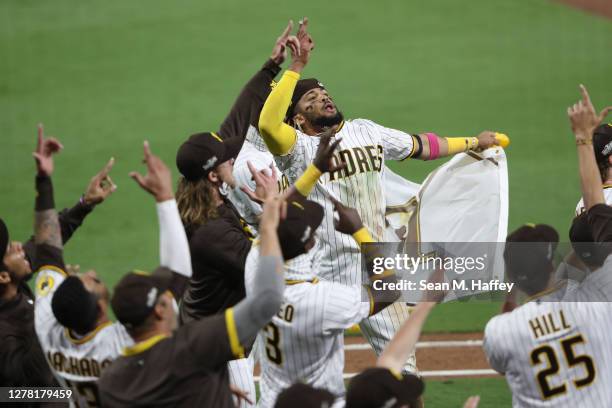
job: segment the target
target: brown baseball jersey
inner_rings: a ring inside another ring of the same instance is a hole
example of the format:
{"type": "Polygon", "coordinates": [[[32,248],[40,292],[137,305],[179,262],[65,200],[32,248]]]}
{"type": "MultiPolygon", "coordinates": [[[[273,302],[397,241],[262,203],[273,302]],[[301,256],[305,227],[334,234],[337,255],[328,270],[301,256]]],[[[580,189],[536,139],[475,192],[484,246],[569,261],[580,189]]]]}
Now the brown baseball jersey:
{"type": "Polygon", "coordinates": [[[227,366],[228,361],[243,356],[244,351],[239,343],[235,324],[233,318],[233,309],[228,309],[224,314],[209,317],[183,325],[171,336],[155,336],[125,349],[122,356],[113,362],[104,372],[98,384],[103,406],[122,407],[234,407],[229,385],[227,366]]]}

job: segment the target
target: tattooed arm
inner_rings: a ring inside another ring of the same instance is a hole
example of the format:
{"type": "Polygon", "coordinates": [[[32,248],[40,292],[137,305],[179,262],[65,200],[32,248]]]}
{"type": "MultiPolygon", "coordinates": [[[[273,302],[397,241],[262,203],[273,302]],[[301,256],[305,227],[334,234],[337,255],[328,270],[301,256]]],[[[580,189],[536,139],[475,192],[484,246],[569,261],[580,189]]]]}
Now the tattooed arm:
{"type": "Polygon", "coordinates": [[[37,166],[36,187],[37,194],[35,202],[35,223],[34,227],[35,233],[34,240],[36,247],[36,257],[33,270],[38,270],[41,266],[52,265],[64,269],[62,253],[63,247],[61,229],[57,212],[55,209],[51,177],[54,167],[52,154],[58,153],[62,148],[61,143],[54,138],[44,138],[43,129],[39,124],[37,149],[33,154],[37,166]]]}

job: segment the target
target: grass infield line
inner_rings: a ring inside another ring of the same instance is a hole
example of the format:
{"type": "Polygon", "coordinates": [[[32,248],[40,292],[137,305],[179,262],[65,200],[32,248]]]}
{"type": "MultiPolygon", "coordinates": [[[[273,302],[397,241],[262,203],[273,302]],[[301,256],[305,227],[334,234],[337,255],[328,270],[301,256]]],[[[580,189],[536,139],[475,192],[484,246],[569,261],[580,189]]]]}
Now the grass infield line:
{"type": "MultiPolygon", "coordinates": [[[[484,344],[482,340],[451,340],[449,341],[426,341],[417,343],[416,348],[432,348],[455,347],[480,347],[484,344]]],[[[346,351],[351,351],[370,350],[371,348],[370,343],[365,343],[361,344],[346,344],[344,347],[346,351]]]]}
{"type": "MultiPolygon", "coordinates": [[[[463,377],[476,376],[491,375],[500,376],[500,374],[495,371],[491,369],[470,369],[466,370],[442,370],[422,371],[418,372],[421,377],[429,378],[434,377],[463,377]]],[[[344,379],[349,379],[357,375],[359,373],[344,373],[343,376],[344,379]]],[[[254,376],[254,382],[260,382],[260,376],[254,376]]]]}

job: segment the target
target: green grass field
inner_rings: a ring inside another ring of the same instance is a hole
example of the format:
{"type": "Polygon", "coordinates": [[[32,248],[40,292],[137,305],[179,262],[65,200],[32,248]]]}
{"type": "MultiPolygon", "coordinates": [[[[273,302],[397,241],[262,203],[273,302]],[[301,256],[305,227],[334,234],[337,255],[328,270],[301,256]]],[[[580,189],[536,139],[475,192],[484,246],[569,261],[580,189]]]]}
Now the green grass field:
{"type": "MultiPolygon", "coordinates": [[[[444,135],[470,135],[485,129],[501,130],[513,138],[508,153],[510,180],[510,229],[528,221],[551,223],[565,236],[579,193],[574,148],[565,109],[578,98],[578,83],[589,86],[595,106],[602,106],[612,95],[610,39],[612,35],[611,21],[544,0],[427,0],[374,2],[362,0],[330,2],[321,0],[293,3],[279,1],[195,0],[108,0],[103,2],[7,0],[0,2],[0,119],[2,178],[0,182],[0,214],[8,223],[14,239],[27,239],[32,229],[34,163],[30,154],[34,146],[37,122],[45,122],[47,133],[61,138],[66,150],[57,158],[54,177],[57,206],[71,206],[79,197],[91,176],[113,155],[117,160],[112,176],[119,187],[116,193],[93,213],[66,250],[66,261],[97,270],[110,285],[131,268],[152,269],[157,261],[157,225],[153,201],[126,176],[130,170],[141,170],[141,141],[149,139],[154,151],[172,165],[178,145],[192,132],[216,129],[245,80],[264,62],[287,19],[309,15],[312,35],[318,45],[305,74],[323,80],[347,118],[366,117],[384,125],[415,132],[431,130],[444,135]]],[[[498,308],[496,304],[453,304],[439,307],[427,325],[427,331],[478,331],[498,308]]],[[[493,380],[458,380],[451,383],[431,382],[427,393],[448,394],[450,389],[461,390],[461,396],[500,384],[506,394],[481,406],[509,405],[504,382],[493,380]]],[[[420,181],[438,164],[416,161],[390,164],[393,169],[413,180],[420,181]]]]}

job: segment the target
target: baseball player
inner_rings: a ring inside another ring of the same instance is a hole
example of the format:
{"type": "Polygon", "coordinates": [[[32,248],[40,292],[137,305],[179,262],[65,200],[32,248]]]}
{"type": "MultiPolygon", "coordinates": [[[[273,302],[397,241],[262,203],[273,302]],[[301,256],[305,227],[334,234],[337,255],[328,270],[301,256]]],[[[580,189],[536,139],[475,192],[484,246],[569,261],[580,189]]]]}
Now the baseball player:
{"type": "MultiPolygon", "coordinates": [[[[334,197],[345,205],[356,208],[368,230],[376,241],[397,241],[396,237],[385,237],[385,160],[403,160],[409,158],[431,160],[469,150],[488,147],[496,143],[494,132],[483,132],[478,137],[462,138],[443,138],[432,133],[412,135],[398,130],[387,128],[365,119],[345,120],[322,83],[315,79],[300,80],[300,73],[308,62],[310,53],[314,45],[306,30],[308,19],[304,19],[298,32],[300,44],[299,55],[293,53],[291,66],[270,94],[262,110],[259,122],[260,132],[269,149],[275,156],[279,168],[287,177],[291,184],[304,170],[313,177],[319,176],[310,166],[319,141],[318,135],[324,127],[332,127],[342,140],[335,161],[347,163],[345,169],[323,176],[308,198],[324,206],[325,212],[320,235],[323,253],[318,277],[347,285],[360,285],[360,258],[358,245],[351,239],[333,229],[333,206],[329,196],[334,197]]],[[[360,327],[378,355],[408,315],[407,307],[402,304],[396,304],[372,318],[363,321],[360,327]]],[[[416,371],[413,360],[406,368],[410,371],[416,371]]]]}
{"type": "MultiPolygon", "coordinates": [[[[609,205],[612,204],[612,167],[611,163],[612,159],[612,123],[606,123],[598,126],[595,130],[592,139],[593,147],[597,164],[599,169],[603,186],[604,202],[609,205]]],[[[581,198],[576,207],[576,215],[579,215],[585,211],[583,199],[581,198]]]]}
{"type": "Polygon", "coordinates": [[[603,268],[591,273],[579,287],[567,292],[550,279],[554,270],[553,257],[559,237],[554,228],[544,225],[528,225],[520,228],[508,236],[504,257],[508,278],[517,285],[520,290],[530,297],[528,302],[510,312],[494,317],[486,326],[483,346],[490,364],[495,370],[505,375],[513,396],[513,406],[528,407],[611,406],[612,396],[609,391],[612,383],[612,353],[610,349],[607,328],[612,322],[609,296],[602,296],[602,287],[609,292],[612,288],[611,274],[603,268]]]}
{"type": "MultiPolygon", "coordinates": [[[[75,401],[80,406],[99,406],[97,381],[104,369],[119,355],[123,348],[134,344],[122,324],[110,322],[107,314],[109,295],[107,288],[92,271],[76,276],[67,274],[63,259],[63,251],[57,214],[54,208],[51,180],[53,161],[51,156],[45,157],[37,155],[38,172],[37,185],[35,238],[38,276],[36,280],[35,327],[41,346],[54,373],[62,385],[73,388],[75,401]]],[[[143,177],[136,173],[131,173],[141,186],[155,197],[160,225],[160,256],[161,264],[174,270],[172,288],[176,296],[180,295],[191,272],[188,244],[173,197],[170,172],[156,157],[152,156],[145,142],[145,157],[150,173],[143,177]]]]}
{"type": "MultiPolygon", "coordinates": [[[[324,217],[322,207],[313,201],[291,201],[288,205],[286,218],[279,225],[279,237],[287,270],[285,274],[286,287],[280,312],[276,314],[260,333],[262,354],[259,407],[272,407],[279,393],[297,381],[330,391],[336,398],[336,406],[343,406],[344,388],[343,376],[344,362],[344,330],[366,318],[377,313],[397,299],[400,292],[372,289],[373,280],[362,295],[362,288],[321,280],[316,277],[317,262],[316,251],[307,252],[315,231],[324,217]],[[300,248],[292,247],[290,237],[304,237],[300,248]],[[311,261],[306,265],[304,257],[311,261]]],[[[351,235],[357,244],[372,242],[372,238],[364,227],[356,210],[343,206],[340,202],[335,202],[338,215],[337,229],[345,234],[351,235]]],[[[254,245],[247,259],[245,270],[245,284],[248,292],[252,290],[259,258],[259,245],[254,245]]],[[[392,271],[386,271],[383,280],[390,282],[396,278],[392,271]]]]}

